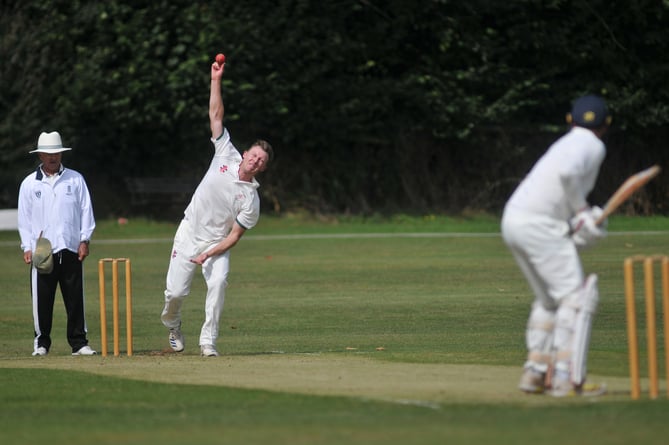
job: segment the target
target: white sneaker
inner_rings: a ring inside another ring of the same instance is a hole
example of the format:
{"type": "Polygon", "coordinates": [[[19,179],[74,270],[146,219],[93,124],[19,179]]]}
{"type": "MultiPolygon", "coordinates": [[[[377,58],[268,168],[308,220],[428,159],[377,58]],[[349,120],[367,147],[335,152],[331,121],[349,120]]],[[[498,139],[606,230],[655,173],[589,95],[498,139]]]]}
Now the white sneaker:
{"type": "Polygon", "coordinates": [[[42,346],[38,347],[37,347],[32,354],[32,356],[46,356],[48,353],[47,349],[44,347],[40,347],[42,346]]]}
{"type": "Polygon", "coordinates": [[[174,328],[169,330],[169,336],[168,340],[171,347],[175,352],[182,352],[185,347],[184,335],[181,333],[180,328],[174,328]]]}
{"type": "Polygon", "coordinates": [[[605,384],[587,383],[577,386],[568,380],[560,379],[555,380],[551,390],[549,391],[549,395],[556,397],[573,397],[577,396],[586,397],[600,396],[607,393],[607,388],[605,384]]]}
{"type": "Polygon", "coordinates": [[[574,389],[574,386],[568,378],[561,378],[556,375],[553,379],[551,388],[548,394],[554,397],[566,397],[575,395],[576,393],[574,389]]]}
{"type": "Polygon", "coordinates": [[[83,356],[87,356],[96,355],[97,353],[96,351],[91,348],[89,347],[91,346],[86,345],[81,348],[77,351],[72,353],[72,356],[78,356],[82,355],[83,356]]]}
{"type": "Polygon", "coordinates": [[[202,356],[211,357],[219,356],[218,352],[217,351],[213,345],[201,345],[201,354],[202,356]]]}
{"type": "Polygon", "coordinates": [[[545,389],[545,373],[537,371],[529,367],[524,370],[518,387],[522,391],[533,394],[542,394],[545,389]]]}

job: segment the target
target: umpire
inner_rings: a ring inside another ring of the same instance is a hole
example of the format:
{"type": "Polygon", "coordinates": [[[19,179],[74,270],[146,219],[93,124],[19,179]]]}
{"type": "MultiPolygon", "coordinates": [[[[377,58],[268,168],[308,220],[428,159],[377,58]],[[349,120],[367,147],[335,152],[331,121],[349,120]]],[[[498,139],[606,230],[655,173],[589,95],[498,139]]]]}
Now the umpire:
{"type": "Polygon", "coordinates": [[[46,356],[52,344],[51,333],[56,289],[59,284],[67,315],[67,340],[72,349],[72,355],[96,355],[95,351],[88,346],[87,331],[84,312],[83,261],[89,254],[89,241],[95,227],[95,223],[90,195],[85,180],[81,174],[62,165],[62,152],[72,150],[62,146],[61,135],[57,132],[43,133],[39,136],[37,148],[29,153],[37,153],[41,162],[35,171],[28,175],[21,183],[18,202],[18,225],[25,264],[31,264],[31,290],[34,325],[34,345],[33,356],[46,356]]]}

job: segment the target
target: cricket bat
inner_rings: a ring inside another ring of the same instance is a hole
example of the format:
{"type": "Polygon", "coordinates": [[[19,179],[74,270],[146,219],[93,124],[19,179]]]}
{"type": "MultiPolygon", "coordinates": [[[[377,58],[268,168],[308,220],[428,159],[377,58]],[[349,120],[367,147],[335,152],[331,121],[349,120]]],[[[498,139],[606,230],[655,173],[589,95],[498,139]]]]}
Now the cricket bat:
{"type": "Polygon", "coordinates": [[[629,177],[616,191],[609,199],[603,208],[603,212],[596,222],[599,225],[634,193],[660,173],[661,169],[659,165],[653,165],[653,166],[639,172],[629,177]]]}

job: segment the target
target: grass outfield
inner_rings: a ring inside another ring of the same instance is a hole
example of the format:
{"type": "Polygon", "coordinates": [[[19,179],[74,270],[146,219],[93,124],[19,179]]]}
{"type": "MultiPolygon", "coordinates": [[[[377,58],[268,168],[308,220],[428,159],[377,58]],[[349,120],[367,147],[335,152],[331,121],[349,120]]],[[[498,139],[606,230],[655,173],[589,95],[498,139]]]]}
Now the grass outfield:
{"type": "Polygon", "coordinates": [[[52,349],[48,357],[32,358],[32,320],[28,289],[28,268],[22,262],[16,232],[0,232],[0,283],[4,302],[0,317],[0,439],[6,444],[193,444],[317,444],[464,444],[665,443],[668,436],[666,382],[661,380],[661,399],[630,402],[621,261],[630,254],[669,253],[669,218],[613,218],[610,222],[611,236],[583,255],[586,271],[599,273],[601,298],[593,332],[589,364],[591,380],[608,383],[610,394],[592,399],[555,399],[521,394],[516,388],[524,355],[524,330],[532,296],[498,234],[498,220],[491,218],[397,217],[392,219],[306,220],[302,218],[264,219],[233,250],[231,275],[218,346],[221,358],[200,358],[197,340],[202,319],[204,285],[197,275],[182,317],[187,349],[183,354],[171,354],[160,318],[164,281],[175,225],[132,220],[122,227],[111,221],[99,221],[85,269],[90,346],[100,350],[100,336],[96,261],[103,257],[131,257],[133,268],[135,354],[131,357],[71,357],[65,338],[65,316],[61,301],[56,302],[52,349]]]}

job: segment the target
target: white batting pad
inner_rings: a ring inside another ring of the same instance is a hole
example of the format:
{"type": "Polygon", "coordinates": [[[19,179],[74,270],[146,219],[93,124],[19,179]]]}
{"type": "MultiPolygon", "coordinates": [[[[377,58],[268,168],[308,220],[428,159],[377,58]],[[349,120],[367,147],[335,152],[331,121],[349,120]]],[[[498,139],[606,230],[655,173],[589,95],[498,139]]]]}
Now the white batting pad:
{"type": "Polygon", "coordinates": [[[591,274],[587,278],[582,291],[581,298],[582,304],[578,311],[574,328],[572,355],[571,380],[576,385],[580,385],[584,383],[587,373],[587,357],[591,333],[592,321],[598,305],[598,300],[597,275],[591,274]]]}

